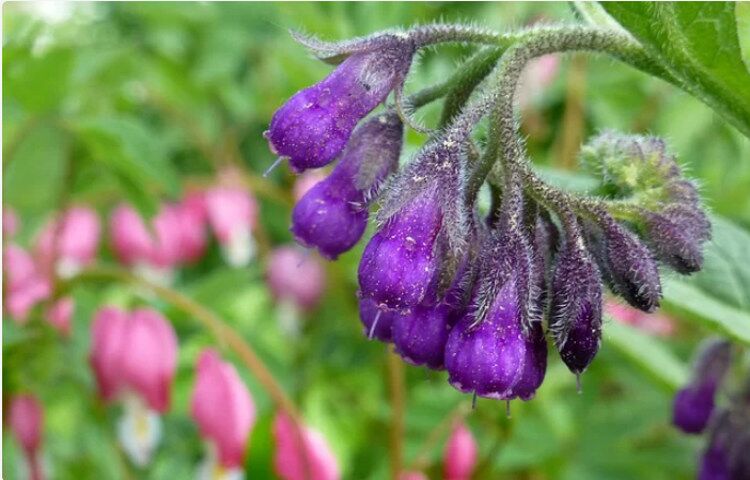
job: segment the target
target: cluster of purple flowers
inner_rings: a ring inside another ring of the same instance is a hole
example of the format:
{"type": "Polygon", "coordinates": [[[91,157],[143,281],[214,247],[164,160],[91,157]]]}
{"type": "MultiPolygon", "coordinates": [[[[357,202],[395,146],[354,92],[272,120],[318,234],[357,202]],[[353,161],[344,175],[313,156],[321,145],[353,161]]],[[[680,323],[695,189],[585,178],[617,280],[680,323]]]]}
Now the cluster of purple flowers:
{"type": "MultiPolygon", "coordinates": [[[[390,107],[365,119],[394,90],[399,92],[416,47],[407,34],[388,35],[349,44],[350,52],[337,52],[346,59],[324,80],[295,94],[274,116],[266,136],[273,152],[288,160],[295,171],[321,167],[338,160],[331,174],[308,192],[295,206],[291,230],[300,243],[332,259],[356,245],[366,229],[369,205],[378,197],[378,229],[364,249],[358,270],[360,314],[366,336],[393,344],[396,352],[411,364],[447,370],[450,383],[458,390],[483,397],[507,400],[532,398],[544,379],[547,363],[547,334],[551,337],[565,364],[579,376],[597,354],[602,336],[602,282],[636,308],[650,312],[658,307],[661,294],[659,262],[685,274],[700,269],[702,245],[709,236],[710,226],[700,206],[696,191],[658,139],[610,134],[598,137],[587,150],[589,156],[599,155],[616,174],[625,163],[640,171],[655,170],[659,197],[643,203],[623,188],[619,200],[629,208],[627,219],[610,212],[605,201],[585,211],[567,203],[551,204],[524,194],[524,180],[503,182],[496,207],[490,212],[480,212],[469,184],[473,168],[471,130],[483,113],[464,115],[435,134],[406,166],[398,168],[404,132],[400,116],[390,107]]],[[[608,188],[620,187],[620,177],[610,175],[608,188]]]]}
{"type": "Polygon", "coordinates": [[[675,395],[673,407],[673,424],[682,431],[689,434],[699,434],[708,431],[708,439],[700,463],[698,476],[699,480],[729,480],[750,478],[750,457],[747,452],[750,447],[750,374],[746,382],[735,395],[731,395],[727,406],[717,406],[717,398],[729,372],[732,358],[732,347],[726,340],[710,339],[704,342],[696,356],[690,381],[675,395]]]}

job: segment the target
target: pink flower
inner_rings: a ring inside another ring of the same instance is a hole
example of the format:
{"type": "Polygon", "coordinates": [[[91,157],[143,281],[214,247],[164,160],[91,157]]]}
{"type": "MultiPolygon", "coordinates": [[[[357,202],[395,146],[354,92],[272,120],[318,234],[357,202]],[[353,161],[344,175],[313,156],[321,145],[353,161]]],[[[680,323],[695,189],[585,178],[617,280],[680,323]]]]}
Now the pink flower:
{"type": "Polygon", "coordinates": [[[271,253],[266,270],[267,283],[274,297],[279,301],[290,301],[300,309],[311,309],[318,303],[325,287],[325,272],[323,267],[317,259],[307,254],[300,248],[293,246],[283,246],[276,249],[271,253]]]}
{"type": "Polygon", "coordinates": [[[120,261],[124,264],[131,267],[141,263],[148,263],[152,261],[155,247],[151,234],[139,214],[130,206],[122,204],[115,209],[110,218],[110,230],[113,250],[120,261]]]}
{"type": "Polygon", "coordinates": [[[340,478],[339,468],[335,457],[321,433],[317,431],[303,426],[301,435],[296,426],[286,413],[278,412],[273,423],[273,433],[276,444],[276,449],[274,457],[274,468],[277,475],[283,480],[336,480],[340,478]]]}
{"type": "Polygon", "coordinates": [[[191,413],[198,426],[202,436],[214,444],[218,453],[218,463],[225,469],[241,469],[243,462],[249,435],[256,418],[255,406],[249,392],[232,364],[221,361],[217,353],[209,348],[200,354],[197,365],[197,377],[191,403],[191,413]]]}
{"type": "Polygon", "coordinates": [[[225,258],[230,265],[237,267],[246,266],[254,255],[255,247],[253,238],[251,234],[257,223],[258,211],[257,203],[252,195],[246,189],[233,185],[221,185],[212,188],[205,192],[205,203],[208,220],[222,248],[225,258]]]}
{"type": "Polygon", "coordinates": [[[552,84],[559,70],[560,59],[558,55],[554,54],[547,54],[532,60],[526,67],[522,75],[518,91],[519,104],[525,108],[548,87],[552,84]]]}
{"type": "Polygon", "coordinates": [[[26,322],[30,310],[39,302],[46,299],[50,296],[52,288],[48,278],[40,271],[30,254],[17,245],[9,245],[4,250],[3,261],[6,277],[4,305],[9,313],[17,322],[22,324],[26,322]]]}
{"type": "Polygon", "coordinates": [[[619,322],[631,326],[651,335],[665,337],[669,337],[675,334],[676,328],[675,321],[669,316],[659,313],[648,314],[627,305],[613,300],[607,300],[605,303],[605,312],[619,322]]]}
{"type": "Polygon", "coordinates": [[[163,412],[169,408],[171,384],[175,373],[177,350],[177,338],[171,326],[160,313],[150,309],[138,309],[130,314],[112,307],[105,307],[98,312],[92,324],[92,348],[90,358],[101,396],[106,401],[111,401],[121,393],[132,392],[138,394],[154,411],[163,412]]]}
{"type": "Polygon", "coordinates": [[[29,468],[29,479],[34,480],[42,480],[42,473],[39,458],[39,451],[42,439],[43,411],[41,405],[34,395],[26,394],[14,396],[11,400],[9,409],[8,420],[10,429],[24,452],[29,468]]]}
{"type": "Polygon", "coordinates": [[[198,192],[188,194],[177,207],[179,218],[181,237],[180,260],[186,263],[192,263],[197,261],[204,255],[207,245],[205,200],[203,194],[198,192]]]}
{"type": "Polygon", "coordinates": [[[444,471],[446,480],[466,480],[470,479],[477,462],[477,444],[471,432],[463,422],[459,422],[454,428],[445,448],[444,457],[444,471]]]}
{"type": "Polygon", "coordinates": [[[293,189],[293,195],[296,202],[299,202],[302,197],[315,185],[326,178],[327,174],[323,170],[318,169],[314,170],[308,170],[297,177],[293,189]]]}
{"type": "Polygon", "coordinates": [[[15,212],[12,208],[8,207],[3,207],[2,212],[2,229],[4,242],[13,238],[18,231],[20,223],[17,216],[15,212]]]}
{"type": "Polygon", "coordinates": [[[71,297],[64,297],[55,301],[47,310],[45,316],[46,320],[62,334],[66,336],[70,336],[71,326],[71,321],[75,306],[74,301],[71,297]]]}
{"type": "Polygon", "coordinates": [[[96,212],[85,206],[74,206],[65,211],[60,218],[47,223],[37,240],[35,250],[35,254],[40,264],[49,275],[57,275],[63,278],[69,278],[75,275],[94,260],[97,252],[100,236],[100,222],[96,212]]]}

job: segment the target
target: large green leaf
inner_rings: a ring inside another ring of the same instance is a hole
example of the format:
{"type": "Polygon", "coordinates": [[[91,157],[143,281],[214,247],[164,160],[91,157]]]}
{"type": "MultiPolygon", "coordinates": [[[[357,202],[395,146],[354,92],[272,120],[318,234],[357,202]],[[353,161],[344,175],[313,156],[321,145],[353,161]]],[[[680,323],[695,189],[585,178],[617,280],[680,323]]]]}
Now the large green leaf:
{"type": "Polygon", "coordinates": [[[750,73],[743,62],[735,15],[735,4],[731,2],[687,2],[683,3],[629,2],[608,2],[602,4],[606,11],[642,43],[649,52],[662,61],[683,88],[698,97],[722,115],[744,134],[750,137],[750,73]]]}

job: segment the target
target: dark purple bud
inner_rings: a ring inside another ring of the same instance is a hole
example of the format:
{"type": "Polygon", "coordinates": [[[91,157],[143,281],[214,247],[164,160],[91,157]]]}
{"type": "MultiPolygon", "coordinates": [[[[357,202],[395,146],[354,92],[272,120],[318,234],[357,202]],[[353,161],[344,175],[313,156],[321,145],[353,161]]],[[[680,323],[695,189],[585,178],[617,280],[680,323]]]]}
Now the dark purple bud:
{"type": "Polygon", "coordinates": [[[604,252],[602,270],[606,270],[614,292],[622,297],[631,305],[648,313],[653,312],[659,306],[661,295],[661,284],[657,264],[650,250],[632,233],[611,219],[607,219],[603,228],[604,252]]]}
{"type": "Polygon", "coordinates": [[[380,309],[372,299],[362,298],[359,301],[359,309],[360,319],[363,325],[365,335],[370,339],[375,338],[384,342],[392,342],[392,327],[396,318],[400,315],[397,311],[380,309]]]}
{"type": "Polygon", "coordinates": [[[352,248],[360,239],[366,229],[368,217],[366,205],[368,197],[375,192],[386,176],[397,167],[401,148],[403,127],[396,113],[384,113],[371,119],[356,130],[333,172],[324,180],[318,183],[303,196],[293,209],[291,230],[298,242],[306,246],[318,249],[323,256],[332,260],[352,248]]]}
{"type": "Polygon", "coordinates": [[[292,169],[298,172],[327,165],[337,157],[344,147],[358,122],[383,101],[391,90],[400,87],[410,66],[414,50],[411,40],[393,35],[384,35],[380,40],[371,42],[369,50],[354,53],[345,60],[324,80],[295,94],[274,115],[266,135],[271,149],[275,154],[288,158],[292,169]]]}
{"type": "MultiPolygon", "coordinates": [[[[743,479],[749,477],[733,477],[730,470],[732,452],[735,442],[733,441],[734,427],[731,411],[723,410],[716,415],[716,418],[712,425],[706,448],[701,458],[698,475],[698,480],[733,480],[736,478],[743,479]]],[[[741,455],[746,455],[746,450],[741,455]]]]}
{"type": "Polygon", "coordinates": [[[534,397],[536,391],[541,385],[545,376],[547,364],[547,344],[541,322],[535,322],[531,324],[526,335],[525,365],[521,377],[518,382],[513,388],[513,394],[523,400],[529,400],[534,397]]]}
{"type": "Polygon", "coordinates": [[[598,270],[584,246],[582,239],[569,239],[559,253],[551,283],[551,297],[549,317],[549,327],[553,335],[555,343],[563,361],[573,373],[580,374],[586,369],[598,352],[601,340],[602,308],[601,278],[598,270]]]}
{"type": "Polygon", "coordinates": [[[404,313],[395,320],[393,328],[393,342],[397,353],[406,361],[415,365],[424,365],[432,369],[442,369],[444,365],[444,356],[445,346],[451,326],[451,315],[454,311],[449,305],[440,304],[433,306],[419,305],[411,309],[408,313],[404,313]]]}
{"type": "Polygon", "coordinates": [[[721,340],[708,340],[702,347],[696,358],[690,383],[676,394],[673,407],[673,424],[686,433],[701,433],[707,426],[715,407],[715,396],[718,389],[729,368],[731,359],[731,346],[728,342],[721,340]]]}
{"type": "Polygon", "coordinates": [[[436,190],[428,190],[423,192],[410,203],[389,219],[367,244],[359,264],[358,275],[360,290],[363,297],[372,298],[378,305],[394,309],[407,309],[421,303],[425,296],[429,287],[434,283],[439,262],[435,250],[436,241],[442,222],[442,212],[436,200],[437,194],[436,190]]]}
{"type": "Polygon", "coordinates": [[[726,454],[722,448],[714,447],[709,447],[702,456],[699,469],[698,480],[733,480],[730,474],[727,464],[726,454]]]}
{"type": "Polygon", "coordinates": [[[674,399],[673,408],[673,424],[682,431],[686,433],[698,434],[704,431],[709,421],[715,407],[715,388],[708,385],[696,385],[686,387],[678,391],[674,399]]]}
{"type": "Polygon", "coordinates": [[[483,397],[502,399],[510,399],[516,396],[514,389],[525,373],[527,341],[523,331],[524,313],[527,309],[529,298],[528,288],[531,259],[530,248],[521,235],[503,226],[501,232],[493,234],[485,251],[486,256],[479,273],[479,279],[472,295],[472,302],[467,312],[458,322],[449,335],[445,351],[445,366],[449,373],[449,382],[461,392],[472,392],[483,397]]]}
{"type": "Polygon", "coordinates": [[[657,213],[653,212],[643,212],[643,218],[646,229],[646,235],[658,259],[671,267],[679,273],[686,274],[697,272],[702,268],[703,260],[703,245],[710,237],[710,224],[704,212],[696,206],[686,206],[674,204],[657,213]]]}

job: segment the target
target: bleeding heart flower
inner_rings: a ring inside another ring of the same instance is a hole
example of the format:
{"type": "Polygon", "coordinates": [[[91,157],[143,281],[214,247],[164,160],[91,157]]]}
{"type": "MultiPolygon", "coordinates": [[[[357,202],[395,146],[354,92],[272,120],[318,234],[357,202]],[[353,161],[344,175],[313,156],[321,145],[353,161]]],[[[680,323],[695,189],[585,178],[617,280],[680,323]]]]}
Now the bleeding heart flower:
{"type": "Polygon", "coordinates": [[[476,465],[477,461],[477,444],[471,432],[465,424],[463,422],[456,424],[453,430],[446,446],[444,454],[444,472],[446,480],[469,480],[476,465]]]}
{"type": "Polygon", "coordinates": [[[197,362],[197,377],[191,402],[191,414],[198,426],[202,437],[211,443],[209,453],[201,468],[203,474],[201,478],[208,479],[241,477],[243,473],[243,462],[249,436],[256,419],[256,410],[252,397],[232,364],[221,361],[216,351],[208,349],[202,352],[197,362]]]}
{"type": "Polygon", "coordinates": [[[65,211],[59,218],[48,222],[37,239],[35,250],[35,254],[40,264],[49,275],[56,275],[62,278],[71,278],[77,274],[94,260],[98,249],[101,228],[99,219],[95,211],[85,206],[74,206],[65,211]]]}
{"type": "Polygon", "coordinates": [[[338,464],[335,457],[322,434],[315,430],[302,426],[300,432],[297,427],[287,414],[280,412],[276,416],[273,423],[273,433],[276,444],[276,450],[274,456],[274,469],[277,475],[283,480],[336,480],[341,478],[338,464]]]}
{"type": "Polygon", "coordinates": [[[251,233],[257,224],[258,210],[257,203],[249,191],[236,185],[227,184],[214,187],[205,192],[206,209],[209,222],[221,246],[226,261],[233,267],[245,267],[254,256],[256,247],[251,233]]]}
{"type": "Polygon", "coordinates": [[[42,471],[39,453],[42,440],[43,418],[43,411],[42,406],[34,395],[23,394],[12,397],[9,408],[8,421],[10,429],[23,451],[27,464],[29,480],[42,480],[44,476],[42,471]]]}
{"type": "Polygon", "coordinates": [[[24,324],[27,320],[29,312],[39,302],[46,299],[50,296],[52,288],[48,279],[40,270],[29,253],[19,246],[12,244],[4,248],[3,257],[3,266],[5,274],[5,298],[4,305],[6,310],[17,323],[24,324]]]}
{"type": "Polygon", "coordinates": [[[74,311],[75,305],[74,301],[72,297],[64,297],[55,301],[46,311],[45,316],[46,320],[62,334],[69,337],[71,330],[71,322],[74,311]]]}
{"type": "Polygon", "coordinates": [[[110,307],[105,307],[98,312],[92,324],[92,347],[90,359],[101,397],[107,402],[118,400],[124,403],[125,413],[118,426],[120,441],[134,463],[142,466],[148,463],[161,435],[159,414],[168,410],[170,402],[170,388],[175,373],[177,352],[177,338],[173,329],[160,313],[149,309],[139,309],[129,313],[110,307]]]}

